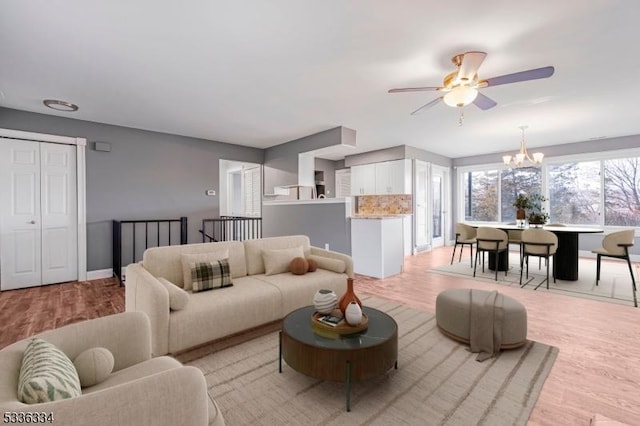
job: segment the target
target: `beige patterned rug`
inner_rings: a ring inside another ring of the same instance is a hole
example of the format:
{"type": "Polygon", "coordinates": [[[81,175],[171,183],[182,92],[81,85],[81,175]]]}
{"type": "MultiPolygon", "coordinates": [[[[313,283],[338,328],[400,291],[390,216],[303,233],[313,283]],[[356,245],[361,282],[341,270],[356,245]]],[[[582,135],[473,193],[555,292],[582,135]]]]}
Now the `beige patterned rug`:
{"type": "MultiPolygon", "coordinates": [[[[559,294],[633,306],[633,300],[632,283],[627,263],[623,261],[603,261],[601,268],[601,279],[596,287],[596,259],[579,258],[579,273],[577,281],[553,280],[550,268],[550,277],[549,290],[546,289],[546,283],[542,284],[537,291],[548,291],[559,294]]],[[[510,286],[519,286],[520,270],[517,252],[509,252],[510,268],[506,276],[503,270],[498,272],[498,282],[495,281],[495,272],[486,268],[483,274],[480,262],[478,265],[475,279],[473,275],[473,269],[470,265],[468,258],[457,263],[457,258],[452,265],[444,265],[427,271],[427,273],[436,273],[455,276],[459,276],[480,281],[510,286]]],[[[535,289],[546,277],[546,267],[543,260],[540,269],[538,260],[531,257],[529,269],[529,280],[523,275],[523,284],[527,283],[524,288],[531,290],[535,289]]],[[[633,263],[634,276],[638,284],[637,264],[633,263]]]]}
{"type": "Polygon", "coordinates": [[[342,383],[326,382],[304,376],[283,363],[283,372],[278,374],[278,333],[274,332],[189,362],[203,371],[206,377],[210,396],[216,400],[222,411],[227,425],[356,425],[365,424],[388,425],[525,425],[558,352],[557,348],[529,340],[523,348],[503,352],[495,358],[479,363],[466,347],[443,336],[436,327],[434,315],[379,298],[365,297],[362,304],[384,310],[397,321],[399,328],[399,349],[398,370],[391,370],[380,378],[354,384],[351,397],[351,412],[345,412],[345,389],[342,383]]]}

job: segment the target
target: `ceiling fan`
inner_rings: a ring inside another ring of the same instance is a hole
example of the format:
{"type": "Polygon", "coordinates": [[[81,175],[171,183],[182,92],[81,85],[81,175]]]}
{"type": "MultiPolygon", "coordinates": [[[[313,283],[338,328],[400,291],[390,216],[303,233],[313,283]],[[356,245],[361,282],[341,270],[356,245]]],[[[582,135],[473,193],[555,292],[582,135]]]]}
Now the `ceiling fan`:
{"type": "Polygon", "coordinates": [[[554,72],[554,67],[550,66],[528,70],[486,79],[479,79],[477,72],[487,55],[485,52],[471,51],[456,55],[452,59],[453,64],[457,67],[456,71],[450,73],[445,76],[441,87],[418,87],[389,89],[388,93],[396,93],[420,91],[435,91],[446,92],[443,96],[429,102],[410,114],[414,115],[432,107],[442,100],[450,107],[463,107],[472,103],[484,111],[497,106],[495,101],[478,91],[482,88],[550,77],[554,72]]]}

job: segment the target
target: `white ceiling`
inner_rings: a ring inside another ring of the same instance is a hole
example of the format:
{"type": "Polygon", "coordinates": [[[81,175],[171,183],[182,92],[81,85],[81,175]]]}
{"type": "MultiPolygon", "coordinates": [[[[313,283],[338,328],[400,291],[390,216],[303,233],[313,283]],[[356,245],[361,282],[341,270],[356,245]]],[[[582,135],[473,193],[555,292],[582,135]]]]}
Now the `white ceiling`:
{"type": "Polygon", "coordinates": [[[529,125],[526,135],[528,148],[639,133],[638,105],[640,60],[637,25],[640,20],[640,1],[624,0],[455,1],[314,0],[170,1],[4,0],[0,4],[0,106],[17,109],[264,148],[341,125],[357,130],[357,152],[405,144],[454,158],[517,149],[521,125],[529,125]],[[445,74],[454,70],[450,57],[471,49],[489,52],[479,72],[480,79],[551,65],[556,67],[552,78],[481,89],[499,105],[484,112],[473,106],[465,108],[465,125],[458,127],[458,111],[442,104],[413,117],[410,112],[438,96],[437,92],[387,94],[388,88],[440,85],[445,74]],[[57,112],[42,106],[46,97],[78,103],[80,110],[74,113],[57,112]]]}

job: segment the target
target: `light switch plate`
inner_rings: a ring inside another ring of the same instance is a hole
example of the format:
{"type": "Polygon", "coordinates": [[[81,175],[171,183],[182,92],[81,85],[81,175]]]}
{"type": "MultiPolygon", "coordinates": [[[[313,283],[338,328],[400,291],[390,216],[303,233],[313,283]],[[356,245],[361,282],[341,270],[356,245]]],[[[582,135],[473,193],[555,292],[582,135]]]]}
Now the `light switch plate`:
{"type": "Polygon", "coordinates": [[[205,192],[207,196],[214,196],[216,195],[216,191],[211,189],[207,190],[205,191],[207,192],[205,192]]]}

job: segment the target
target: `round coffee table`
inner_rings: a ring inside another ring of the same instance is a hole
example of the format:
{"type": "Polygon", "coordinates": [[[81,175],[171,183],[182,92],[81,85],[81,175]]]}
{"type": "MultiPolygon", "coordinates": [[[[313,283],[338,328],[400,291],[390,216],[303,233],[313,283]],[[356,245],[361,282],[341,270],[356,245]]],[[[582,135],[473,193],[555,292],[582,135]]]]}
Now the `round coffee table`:
{"type": "Polygon", "coordinates": [[[360,333],[332,338],[323,337],[313,332],[311,317],[315,310],[313,306],[308,306],[293,311],[284,318],[280,338],[279,372],[282,373],[282,359],[295,370],[308,376],[323,380],[346,382],[346,410],[350,412],[350,390],[352,381],[358,381],[380,376],[393,367],[397,368],[398,340],[397,324],[393,318],[378,309],[363,306],[363,311],[368,317],[368,328],[360,333]]]}

